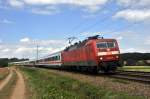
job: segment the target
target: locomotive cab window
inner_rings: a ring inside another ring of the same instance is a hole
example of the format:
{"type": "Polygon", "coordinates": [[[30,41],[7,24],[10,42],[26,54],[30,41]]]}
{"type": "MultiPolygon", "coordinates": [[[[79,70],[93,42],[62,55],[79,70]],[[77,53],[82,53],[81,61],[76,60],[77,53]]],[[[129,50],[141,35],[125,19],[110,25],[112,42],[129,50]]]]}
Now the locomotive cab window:
{"type": "Polygon", "coordinates": [[[101,43],[97,43],[97,48],[107,48],[107,46],[106,42],[99,42],[101,43]]]}
{"type": "Polygon", "coordinates": [[[98,42],[97,44],[97,48],[112,48],[116,47],[115,42],[98,42]]]}
{"type": "Polygon", "coordinates": [[[109,48],[114,48],[115,46],[115,42],[107,42],[108,49],[109,48]]]}

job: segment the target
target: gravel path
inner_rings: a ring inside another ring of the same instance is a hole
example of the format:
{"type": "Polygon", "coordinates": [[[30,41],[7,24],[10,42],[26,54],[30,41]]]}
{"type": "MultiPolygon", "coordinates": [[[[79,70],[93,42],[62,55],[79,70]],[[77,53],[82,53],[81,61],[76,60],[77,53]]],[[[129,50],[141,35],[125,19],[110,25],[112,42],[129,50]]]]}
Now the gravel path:
{"type": "Polygon", "coordinates": [[[10,68],[10,73],[9,74],[0,84],[0,91],[5,87],[11,78],[13,74],[12,68],[11,70],[10,68]]]}
{"type": "Polygon", "coordinates": [[[15,88],[10,99],[26,99],[25,96],[25,85],[24,80],[22,74],[18,71],[20,70],[15,70],[17,74],[18,78],[15,88]]]}
{"type": "Polygon", "coordinates": [[[149,99],[150,99],[150,85],[148,85],[136,82],[128,81],[123,81],[123,83],[121,79],[119,82],[119,80],[107,77],[95,75],[88,75],[77,73],[68,72],[56,70],[48,70],[51,72],[66,76],[76,79],[83,82],[87,82],[92,84],[96,86],[99,86],[106,89],[111,90],[115,92],[122,92],[127,93],[131,95],[144,96],[149,99]]]}

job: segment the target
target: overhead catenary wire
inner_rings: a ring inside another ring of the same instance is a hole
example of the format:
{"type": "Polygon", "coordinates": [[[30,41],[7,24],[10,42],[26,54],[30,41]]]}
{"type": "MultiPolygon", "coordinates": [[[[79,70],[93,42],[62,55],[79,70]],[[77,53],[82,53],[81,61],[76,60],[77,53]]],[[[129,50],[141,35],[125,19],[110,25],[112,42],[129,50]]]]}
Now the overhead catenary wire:
{"type": "MultiPolygon", "coordinates": [[[[99,24],[101,24],[101,28],[103,23],[103,25],[103,26],[108,24],[104,24],[104,23],[110,19],[111,18],[113,17],[111,15],[107,16],[97,21],[93,24],[92,24],[89,26],[82,29],[78,32],[76,33],[79,33],[75,35],[78,39],[78,37],[82,37],[84,36],[80,34],[86,32],[87,32],[87,31],[92,29],[99,24]]],[[[124,27],[121,27],[117,29],[112,30],[109,32],[115,32],[120,30],[124,30],[125,28],[129,28],[130,26],[130,28],[136,24],[138,23],[132,23],[134,24],[130,24],[124,27]]],[[[74,28],[70,29],[75,31],[81,27],[82,27],[83,24],[84,26],[84,22],[80,22],[80,24],[76,25],[74,28]]],[[[123,9],[121,8],[118,7],[117,9],[114,9],[112,6],[111,9],[107,9],[110,10],[114,10],[118,11],[122,10],[123,9]]],[[[103,9],[108,8],[110,8],[110,6],[106,5],[108,6],[104,6],[103,9]]],[[[127,8],[122,8],[125,9],[127,8]]]]}
{"type": "MultiPolygon", "coordinates": [[[[131,23],[122,27],[115,29],[114,29],[110,31],[109,32],[109,33],[113,33],[118,31],[123,30],[127,28],[130,29],[128,28],[132,28],[137,25],[139,24],[136,22],[133,23],[131,23]]],[[[99,21],[97,21],[97,22],[86,28],[82,29],[83,30],[77,33],[82,33],[87,31],[88,30],[92,29],[94,27],[99,24],[99,21]]],[[[104,24],[104,21],[101,22],[104,24]]],[[[81,35],[80,35],[81,38],[83,36],[81,35]]],[[[106,17],[105,16],[105,18],[106,18],[106,17]]],[[[106,22],[106,21],[105,20],[105,22],[106,22]]],[[[105,25],[106,25],[106,24],[105,23],[105,25]]],[[[104,26],[104,25],[103,24],[103,26],[104,26]]],[[[79,37],[79,36],[78,36],[78,37],[79,37]]]]}
{"type": "MultiPolygon", "coordinates": [[[[76,25],[69,31],[72,32],[78,29],[84,25],[87,21],[86,19],[85,21],[81,22],[78,22],[80,23],[76,25]]],[[[101,7],[101,10],[107,8],[108,8],[110,7],[105,5],[102,9],[101,7]]],[[[112,9],[111,8],[111,10],[112,10],[112,9]]],[[[101,19],[100,18],[100,20],[101,20],[101,19]]]]}
{"type": "MultiPolygon", "coordinates": [[[[83,33],[83,32],[86,32],[88,30],[92,29],[94,27],[97,26],[99,23],[104,24],[106,21],[108,21],[109,18],[111,18],[110,14],[109,16],[107,16],[95,22],[94,24],[92,24],[91,25],[80,30],[79,32],[76,33],[83,33]]],[[[76,25],[74,28],[71,29],[71,32],[74,32],[79,29],[79,28],[82,27],[82,25],[84,25],[84,22],[80,22],[80,24],[76,25]],[[83,24],[82,23],[83,23],[83,24]]],[[[79,35],[80,35],[80,37],[83,37],[83,36],[81,36],[80,34],[77,34],[74,36],[79,37],[79,35]]],[[[109,7],[110,8],[109,6],[105,6],[103,9],[108,8],[109,7]]],[[[111,7],[111,9],[108,10],[114,10],[114,8],[111,7]]],[[[116,10],[120,10],[119,6],[116,10]]],[[[85,22],[87,22],[86,20],[85,22]]]]}

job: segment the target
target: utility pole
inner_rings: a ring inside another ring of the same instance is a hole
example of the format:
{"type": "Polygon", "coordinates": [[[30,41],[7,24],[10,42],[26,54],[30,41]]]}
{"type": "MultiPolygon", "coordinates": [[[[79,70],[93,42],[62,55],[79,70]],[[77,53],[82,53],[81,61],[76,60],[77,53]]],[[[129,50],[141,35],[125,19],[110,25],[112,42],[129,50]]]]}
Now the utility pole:
{"type": "Polygon", "coordinates": [[[39,52],[39,47],[37,43],[37,49],[36,58],[38,62],[39,52]]]}
{"type": "Polygon", "coordinates": [[[36,50],[35,48],[36,52],[35,63],[36,64],[37,63],[39,56],[39,46],[37,41],[35,40],[33,41],[36,46],[36,50]]]}

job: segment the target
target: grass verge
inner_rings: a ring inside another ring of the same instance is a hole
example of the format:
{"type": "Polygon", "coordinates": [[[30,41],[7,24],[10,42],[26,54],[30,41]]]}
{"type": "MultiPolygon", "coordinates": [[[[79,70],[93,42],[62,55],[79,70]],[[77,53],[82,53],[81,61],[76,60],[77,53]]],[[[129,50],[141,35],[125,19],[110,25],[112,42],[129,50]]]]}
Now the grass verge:
{"type": "Polygon", "coordinates": [[[16,72],[13,72],[13,74],[10,80],[7,85],[3,88],[4,89],[0,91],[0,99],[10,99],[11,94],[16,84],[17,79],[17,75],[16,72]]]}
{"type": "Polygon", "coordinates": [[[119,70],[132,71],[139,71],[146,72],[150,72],[150,66],[124,66],[120,68],[119,69],[119,70]]]}
{"type": "Polygon", "coordinates": [[[79,82],[78,80],[74,80],[74,79],[62,76],[52,73],[48,72],[48,70],[42,69],[32,68],[28,68],[22,67],[21,69],[24,73],[27,78],[26,81],[28,84],[29,85],[28,88],[30,88],[30,95],[31,93],[30,99],[143,99],[143,97],[134,96],[130,96],[126,94],[122,93],[118,93],[110,91],[111,90],[106,90],[99,87],[96,87],[92,85],[85,83],[79,82]]]}

